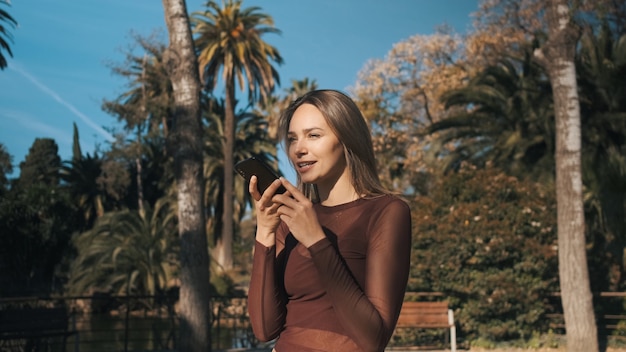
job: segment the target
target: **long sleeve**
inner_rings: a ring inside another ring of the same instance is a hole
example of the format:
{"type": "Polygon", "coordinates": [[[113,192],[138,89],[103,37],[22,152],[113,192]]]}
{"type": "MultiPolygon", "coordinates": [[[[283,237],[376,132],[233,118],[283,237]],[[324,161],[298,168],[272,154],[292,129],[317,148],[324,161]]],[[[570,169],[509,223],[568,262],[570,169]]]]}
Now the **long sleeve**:
{"type": "Polygon", "coordinates": [[[365,269],[365,283],[363,288],[359,286],[344,261],[328,239],[321,240],[309,248],[310,252],[323,284],[339,320],[351,338],[365,351],[383,351],[393,332],[402,303],[407,283],[410,265],[411,229],[410,210],[404,201],[397,200],[389,203],[370,219],[365,269]]]}
{"type": "Polygon", "coordinates": [[[253,331],[256,337],[261,341],[269,341],[277,337],[284,326],[286,311],[285,305],[286,300],[277,280],[276,269],[276,246],[266,247],[258,242],[255,242],[255,246],[252,271],[248,297],[248,307],[250,319],[253,331]]]}

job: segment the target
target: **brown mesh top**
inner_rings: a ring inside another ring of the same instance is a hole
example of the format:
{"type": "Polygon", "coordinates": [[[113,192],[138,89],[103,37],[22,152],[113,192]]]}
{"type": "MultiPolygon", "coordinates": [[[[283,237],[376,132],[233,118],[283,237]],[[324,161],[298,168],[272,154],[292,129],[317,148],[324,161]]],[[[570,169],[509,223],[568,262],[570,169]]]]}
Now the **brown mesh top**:
{"type": "Polygon", "coordinates": [[[398,317],[407,283],[410,263],[411,229],[410,211],[406,203],[398,198],[388,195],[374,198],[362,198],[352,202],[332,207],[315,204],[318,218],[326,234],[326,238],[317,242],[308,249],[295,240],[284,223],[279,226],[276,237],[276,245],[268,248],[256,242],[253,265],[248,301],[252,329],[259,340],[268,341],[278,337],[275,347],[278,352],[337,351],[383,351],[392,334],[398,317]]]}

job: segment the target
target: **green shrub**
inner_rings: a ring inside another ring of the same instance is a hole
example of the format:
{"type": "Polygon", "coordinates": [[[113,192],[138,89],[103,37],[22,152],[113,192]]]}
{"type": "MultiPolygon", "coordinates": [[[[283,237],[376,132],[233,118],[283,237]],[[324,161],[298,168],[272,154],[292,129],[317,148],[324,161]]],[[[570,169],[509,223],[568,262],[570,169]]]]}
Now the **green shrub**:
{"type": "Polygon", "coordinates": [[[413,203],[413,236],[412,269],[409,281],[409,291],[426,291],[443,292],[454,310],[459,334],[469,341],[475,340],[482,346],[488,346],[490,341],[530,340],[537,331],[548,331],[548,320],[544,318],[549,306],[545,300],[549,293],[558,290],[558,271],[556,239],[556,213],[554,192],[534,183],[521,181],[490,168],[482,170],[464,167],[459,172],[442,177],[434,182],[429,195],[417,197],[413,203]]]}

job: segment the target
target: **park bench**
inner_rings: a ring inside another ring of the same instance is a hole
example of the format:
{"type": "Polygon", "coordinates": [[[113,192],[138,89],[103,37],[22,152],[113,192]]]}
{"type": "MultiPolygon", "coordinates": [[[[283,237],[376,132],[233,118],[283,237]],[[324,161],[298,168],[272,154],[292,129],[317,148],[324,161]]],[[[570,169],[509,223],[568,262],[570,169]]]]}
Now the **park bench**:
{"type": "Polygon", "coordinates": [[[452,352],[456,352],[456,330],[453,311],[448,306],[448,302],[444,301],[432,302],[414,302],[404,301],[397,324],[397,328],[433,329],[449,329],[450,347],[452,352]]]}
{"type": "Polygon", "coordinates": [[[31,308],[27,307],[25,308],[8,308],[0,310],[0,341],[6,343],[11,340],[18,343],[40,345],[48,340],[52,338],[61,338],[63,342],[61,350],[65,350],[66,342],[68,337],[77,333],[74,320],[70,328],[70,316],[66,308],[47,308],[43,307],[31,308]]]}

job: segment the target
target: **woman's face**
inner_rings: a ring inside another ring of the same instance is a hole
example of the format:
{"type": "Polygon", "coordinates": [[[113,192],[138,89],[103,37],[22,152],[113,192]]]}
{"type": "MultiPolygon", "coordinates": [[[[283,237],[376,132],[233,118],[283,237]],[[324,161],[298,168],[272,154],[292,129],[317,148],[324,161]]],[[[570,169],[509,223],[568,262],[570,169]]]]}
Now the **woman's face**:
{"type": "Polygon", "coordinates": [[[349,177],[344,154],[344,147],[330,127],[321,112],[314,106],[310,104],[304,104],[297,108],[291,119],[287,136],[288,144],[288,155],[303,183],[316,184],[320,187],[331,187],[342,177],[349,177]]]}

